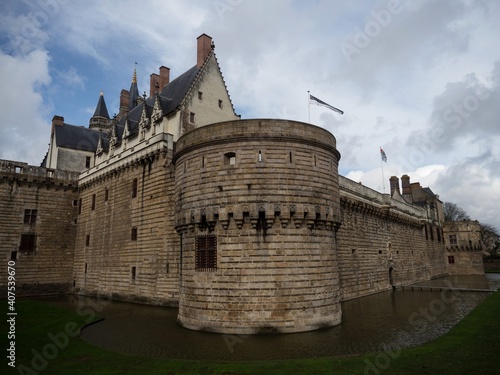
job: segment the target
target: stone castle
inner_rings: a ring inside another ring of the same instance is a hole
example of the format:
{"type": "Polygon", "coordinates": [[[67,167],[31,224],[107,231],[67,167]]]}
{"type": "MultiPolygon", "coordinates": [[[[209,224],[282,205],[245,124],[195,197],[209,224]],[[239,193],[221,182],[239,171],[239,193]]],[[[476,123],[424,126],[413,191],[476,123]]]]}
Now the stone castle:
{"type": "MultiPolygon", "coordinates": [[[[158,305],[179,306],[178,323],[191,329],[225,333],[302,332],[340,324],[342,301],[446,275],[483,273],[478,222],[444,223],[440,198],[405,175],[390,178],[390,194],[382,194],[337,174],[340,156],[334,135],[319,127],[296,121],[276,119],[242,119],[236,115],[215,54],[212,39],[204,33],[197,40],[197,63],[171,82],[168,68],[161,66],[159,73],[150,75],[150,96],[139,96],[135,71],[130,89],[121,91],[119,113],[110,119],[102,92],[88,127],[68,125],[60,115],[53,118],[49,149],[40,168],[15,161],[0,161],[0,251],[5,261],[16,261],[17,295],[37,295],[51,293],[71,293],[158,305]]],[[[6,266],[0,271],[2,284],[7,283],[6,266]]]]}

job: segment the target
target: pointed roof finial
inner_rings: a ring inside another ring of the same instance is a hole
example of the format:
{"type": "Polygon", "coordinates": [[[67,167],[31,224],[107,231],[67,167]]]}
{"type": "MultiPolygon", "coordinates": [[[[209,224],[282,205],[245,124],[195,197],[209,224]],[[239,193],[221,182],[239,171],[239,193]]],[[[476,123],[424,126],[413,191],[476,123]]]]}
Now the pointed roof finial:
{"type": "Polygon", "coordinates": [[[93,118],[96,117],[102,117],[108,119],[109,119],[109,116],[103,94],[103,92],[101,89],[100,93],[100,97],[99,97],[95,112],[94,113],[93,118]]]}
{"type": "Polygon", "coordinates": [[[132,83],[137,83],[137,76],[136,72],[137,62],[133,63],[135,64],[133,76],[132,81],[132,83]]]}
{"type": "Polygon", "coordinates": [[[138,103],[137,104],[137,100],[139,97],[139,93],[137,83],[137,75],[136,70],[137,62],[135,62],[135,65],[133,77],[129,92],[129,110],[132,110],[138,103]]]}

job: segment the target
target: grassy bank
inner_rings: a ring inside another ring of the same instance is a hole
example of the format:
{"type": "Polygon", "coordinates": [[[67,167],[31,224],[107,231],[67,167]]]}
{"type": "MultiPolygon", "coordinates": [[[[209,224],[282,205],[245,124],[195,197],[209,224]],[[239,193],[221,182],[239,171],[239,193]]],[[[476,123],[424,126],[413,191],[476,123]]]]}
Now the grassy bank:
{"type": "MultiPolygon", "coordinates": [[[[356,357],[335,357],[280,361],[228,362],[207,362],[153,359],[121,354],[101,349],[90,344],[78,337],[78,329],[93,317],[89,314],[79,314],[36,301],[18,300],[16,306],[18,314],[16,318],[16,370],[8,366],[9,359],[2,355],[1,374],[46,374],[50,375],[107,374],[284,374],[368,374],[372,375],[385,374],[492,374],[500,372],[500,362],[497,357],[500,347],[500,325],[498,312],[500,311],[500,292],[495,292],[448,333],[436,340],[425,345],[396,352],[371,353],[356,357]]],[[[9,327],[5,325],[7,319],[3,319],[2,332],[8,332],[9,327]]],[[[5,346],[4,354],[9,345],[5,340],[7,335],[3,334],[5,346]]],[[[3,310],[7,311],[6,303],[3,310]]]]}

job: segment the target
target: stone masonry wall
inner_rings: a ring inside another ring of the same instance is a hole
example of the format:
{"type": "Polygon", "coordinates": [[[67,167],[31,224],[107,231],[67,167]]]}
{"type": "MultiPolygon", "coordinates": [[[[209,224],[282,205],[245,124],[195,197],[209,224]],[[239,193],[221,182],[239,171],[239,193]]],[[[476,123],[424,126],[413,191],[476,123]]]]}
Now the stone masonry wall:
{"type": "Polygon", "coordinates": [[[356,298],[402,285],[406,285],[444,275],[446,271],[444,260],[444,245],[441,234],[438,238],[437,232],[440,228],[427,223],[425,210],[394,200],[387,194],[381,194],[345,178],[340,176],[340,187],[342,223],[337,234],[340,282],[343,300],[356,298]],[[425,231],[426,224],[428,233],[432,227],[435,233],[432,237],[425,231]]]}
{"type": "Polygon", "coordinates": [[[172,192],[174,185],[173,180],[174,174],[170,167],[172,150],[153,147],[154,151],[135,160],[132,155],[122,162],[118,168],[110,170],[93,179],[91,174],[85,177],[85,182],[80,185],[81,212],[78,218],[78,228],[74,266],[75,292],[82,294],[100,296],[108,298],[160,305],[177,305],[179,277],[179,238],[174,229],[172,192]],[[92,210],[92,199],[96,204],[92,210]]]}
{"type": "Polygon", "coordinates": [[[15,260],[16,278],[16,295],[38,295],[68,292],[71,287],[73,266],[76,208],[74,204],[78,197],[77,186],[77,174],[63,171],[53,171],[23,163],[1,160],[0,165],[0,254],[5,266],[0,269],[1,296],[6,296],[7,270],[7,261],[15,260]],[[23,252],[21,236],[25,235],[34,240],[34,246],[23,252]]]}
{"type": "Polygon", "coordinates": [[[483,254],[482,253],[483,248],[482,244],[481,227],[479,221],[461,221],[459,222],[445,222],[443,227],[445,243],[446,247],[445,260],[447,266],[447,270],[450,275],[469,275],[484,274],[483,254]]]}
{"type": "Polygon", "coordinates": [[[335,148],[335,138],[324,130],[308,124],[279,120],[240,120],[210,125],[197,129],[179,139],[174,160],[176,172],[176,228],[182,238],[181,288],[178,320],[183,326],[193,329],[230,333],[289,332],[305,331],[338,324],[341,318],[335,231],[340,219],[337,170],[339,155],[335,148]],[[201,240],[211,236],[215,249],[214,261],[207,270],[199,265],[201,240]]]}

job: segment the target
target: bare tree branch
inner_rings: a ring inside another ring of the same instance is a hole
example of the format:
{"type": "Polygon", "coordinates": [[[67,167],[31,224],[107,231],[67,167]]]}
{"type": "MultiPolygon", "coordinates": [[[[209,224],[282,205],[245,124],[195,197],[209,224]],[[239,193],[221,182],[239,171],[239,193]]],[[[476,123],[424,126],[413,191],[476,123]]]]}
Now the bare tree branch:
{"type": "Polygon", "coordinates": [[[447,221],[455,221],[470,220],[470,218],[466,211],[454,203],[450,202],[445,202],[443,205],[444,220],[447,221]]]}

